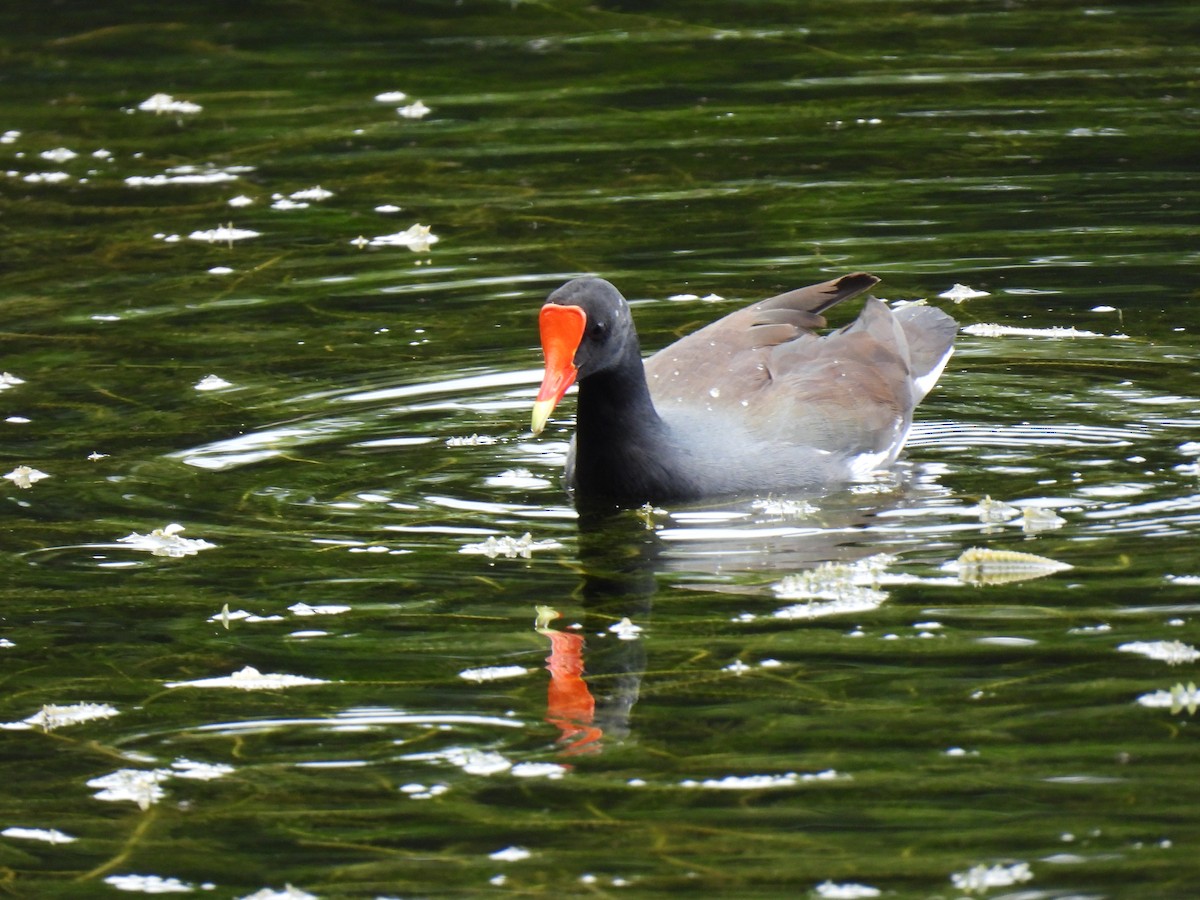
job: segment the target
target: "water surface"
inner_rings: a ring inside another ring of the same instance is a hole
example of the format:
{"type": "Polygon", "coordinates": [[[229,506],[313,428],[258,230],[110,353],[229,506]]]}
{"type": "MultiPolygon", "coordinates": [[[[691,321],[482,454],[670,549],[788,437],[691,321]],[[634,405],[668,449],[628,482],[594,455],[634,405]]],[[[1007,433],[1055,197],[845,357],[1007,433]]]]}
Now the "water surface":
{"type": "Polygon", "coordinates": [[[10,891],[19,896],[101,896],[118,890],[361,897],[700,893],[706,896],[1190,897],[1200,890],[1193,768],[1200,513],[1196,328],[1195,17],[1189,4],[657,4],[653,7],[476,3],[190,10],[129,6],[124,18],[72,4],[35,18],[0,12],[8,42],[0,89],[3,339],[5,472],[26,465],[50,477],[6,486],[0,622],[6,791],[0,853],[10,891]],[[535,314],[546,293],[575,274],[602,273],[632,299],[644,348],[653,350],[744,302],[858,269],[881,276],[880,297],[938,303],[964,326],[951,367],[921,409],[906,458],[889,476],[820,498],[744,498],[580,522],[558,482],[574,405],[568,398],[541,439],[527,433],[539,369],[535,314]],[[1071,568],[974,573],[954,565],[971,547],[1033,554],[1071,568]],[[981,521],[985,497],[1013,504],[1015,517],[981,521]],[[139,110],[157,92],[200,109],[139,110]],[[987,296],[938,298],[959,283],[987,296]],[[1027,508],[1061,519],[1024,525],[1027,508]]]}

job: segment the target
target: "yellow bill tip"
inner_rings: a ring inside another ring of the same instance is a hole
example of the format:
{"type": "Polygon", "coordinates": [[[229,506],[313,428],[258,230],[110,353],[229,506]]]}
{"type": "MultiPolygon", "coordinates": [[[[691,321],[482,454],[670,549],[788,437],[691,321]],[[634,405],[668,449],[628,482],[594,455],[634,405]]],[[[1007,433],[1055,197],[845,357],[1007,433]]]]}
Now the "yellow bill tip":
{"type": "Polygon", "coordinates": [[[538,435],[543,431],[552,411],[557,403],[552,399],[548,399],[535,402],[532,409],[531,430],[534,435],[538,435]]]}

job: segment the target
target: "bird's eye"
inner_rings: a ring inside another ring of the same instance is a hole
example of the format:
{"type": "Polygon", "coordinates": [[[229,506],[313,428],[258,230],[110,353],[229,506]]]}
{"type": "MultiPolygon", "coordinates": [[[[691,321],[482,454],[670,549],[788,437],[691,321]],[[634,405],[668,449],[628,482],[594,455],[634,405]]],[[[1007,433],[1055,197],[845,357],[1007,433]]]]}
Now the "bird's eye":
{"type": "Polygon", "coordinates": [[[591,338],[598,340],[602,340],[607,336],[608,330],[608,323],[603,321],[598,321],[591,326],[590,333],[591,338]]]}

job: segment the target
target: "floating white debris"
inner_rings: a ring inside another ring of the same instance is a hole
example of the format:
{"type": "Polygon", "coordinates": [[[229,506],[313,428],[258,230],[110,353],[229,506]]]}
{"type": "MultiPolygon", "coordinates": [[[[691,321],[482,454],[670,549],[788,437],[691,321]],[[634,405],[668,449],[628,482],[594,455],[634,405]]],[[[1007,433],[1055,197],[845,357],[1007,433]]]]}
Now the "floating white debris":
{"type": "Polygon", "coordinates": [[[239,195],[232,198],[227,201],[229,206],[237,208],[241,208],[253,204],[254,200],[246,195],[239,195]]]}
{"type": "Polygon", "coordinates": [[[232,387],[232,383],[214,374],[210,374],[201,379],[193,388],[198,391],[210,391],[219,390],[232,387]]]}
{"type": "Polygon", "coordinates": [[[48,829],[28,828],[13,826],[0,831],[0,836],[18,839],[42,841],[53,844],[73,843],[77,838],[56,829],[48,829]]]}
{"type": "Polygon", "coordinates": [[[568,767],[555,763],[546,762],[540,763],[527,762],[517,764],[512,767],[511,773],[514,777],[527,778],[545,778],[551,780],[558,780],[564,777],[568,771],[568,767]]]}
{"type": "Polygon", "coordinates": [[[174,184],[206,184],[223,183],[239,179],[239,175],[231,171],[213,170],[205,170],[193,172],[182,172],[175,174],[160,174],[149,176],[128,176],[123,180],[126,185],[132,187],[156,187],[174,184]]]}
{"type": "Polygon", "coordinates": [[[101,789],[94,795],[96,799],[113,802],[132,801],[144,810],[155,804],[166,795],[160,783],[171,777],[171,773],[163,770],[147,770],[121,769],[112,773],[89,780],[87,786],[101,789]]]}
{"type": "Polygon", "coordinates": [[[881,896],[881,890],[870,886],[854,883],[846,883],[836,884],[828,880],[815,886],[814,893],[824,900],[862,900],[881,896]]]}
{"type": "Polygon", "coordinates": [[[414,799],[430,799],[443,793],[449,790],[449,786],[443,783],[428,785],[417,783],[411,783],[400,786],[399,791],[414,799]]]}
{"type": "Polygon", "coordinates": [[[1177,640],[1171,641],[1138,641],[1122,644],[1117,647],[1118,651],[1138,654],[1154,660],[1162,661],[1172,666],[1195,661],[1200,658],[1200,652],[1194,647],[1177,640]]]}
{"type": "Polygon", "coordinates": [[[488,858],[496,861],[509,862],[516,862],[528,859],[532,856],[532,852],[526,848],[515,846],[509,846],[509,847],[496,851],[488,855],[488,858]]]}
{"type": "Polygon", "coordinates": [[[855,586],[878,585],[888,565],[895,561],[895,557],[885,554],[876,554],[849,564],[826,562],[809,571],[785,577],[772,588],[781,599],[837,599],[845,588],[855,586]]]}
{"type": "Polygon", "coordinates": [[[65,147],[61,147],[51,150],[43,151],[38,155],[43,159],[60,164],[72,160],[79,155],[75,152],[65,147]]]}
{"type": "Polygon", "coordinates": [[[666,298],[669,301],[687,301],[716,302],[723,301],[725,298],[714,293],[711,293],[702,297],[692,293],[683,293],[679,294],[671,295],[666,298]]]}
{"type": "Polygon", "coordinates": [[[188,235],[189,239],[214,243],[231,243],[235,241],[253,238],[261,236],[259,232],[247,229],[237,229],[231,224],[204,231],[195,231],[188,235]]]}
{"type": "Polygon", "coordinates": [[[620,621],[611,625],[608,630],[622,640],[634,640],[638,639],[644,628],[633,623],[629,617],[623,617],[620,621]]]}
{"type": "Polygon", "coordinates": [[[287,883],[282,891],[269,888],[264,888],[252,894],[243,896],[238,900],[320,900],[317,896],[297,888],[287,883]]]}
{"type": "Polygon", "coordinates": [[[107,704],[85,703],[60,705],[56,704],[46,704],[36,713],[20,721],[0,724],[0,728],[7,730],[27,730],[38,729],[49,731],[59,728],[119,715],[119,710],[107,704]]]}
{"type": "Polygon", "coordinates": [[[697,781],[689,779],[680,782],[681,787],[726,790],[759,790],[794,786],[802,783],[827,781],[846,780],[850,777],[832,769],[814,773],[803,773],[789,772],[778,775],[759,775],[737,776],[731,775],[718,779],[708,779],[697,781]]]}
{"type": "Polygon", "coordinates": [[[383,214],[391,214],[400,212],[403,209],[399,206],[394,204],[383,204],[374,208],[374,211],[383,214]]]}
{"type": "Polygon", "coordinates": [[[17,130],[8,130],[0,134],[0,144],[11,144],[21,137],[21,132],[17,130]]]}
{"type": "Polygon", "coordinates": [[[459,672],[459,677],[469,681],[480,683],[521,677],[527,674],[531,670],[522,666],[513,665],[511,666],[497,666],[466,669],[459,672]]]}
{"type": "Polygon", "coordinates": [[[410,119],[420,119],[429,114],[432,110],[424,104],[423,100],[418,100],[411,104],[397,109],[397,113],[402,117],[410,119]]]}
{"type": "Polygon", "coordinates": [[[183,114],[196,114],[202,111],[202,106],[190,101],[177,100],[169,94],[163,93],[156,93],[139,104],[137,109],[146,112],[152,112],[158,115],[166,113],[183,114]]]}
{"type": "Polygon", "coordinates": [[[1113,339],[1128,339],[1127,334],[1105,335],[1090,331],[1077,329],[1073,326],[1068,327],[1030,328],[988,323],[977,323],[962,328],[963,333],[984,337],[1020,336],[1060,338],[1096,338],[1109,337],[1113,339]]]}
{"type": "Polygon", "coordinates": [[[801,604],[797,604],[776,610],[774,614],[775,618],[804,620],[822,618],[830,616],[870,611],[879,607],[886,599],[886,593],[865,588],[853,588],[851,593],[837,599],[827,600],[811,600],[801,604]]]}
{"type": "Polygon", "coordinates": [[[319,202],[334,196],[333,192],[324,189],[318,185],[307,189],[295,191],[289,195],[289,199],[297,201],[314,201],[319,202]]]}
{"type": "Polygon", "coordinates": [[[769,516],[793,518],[799,518],[813,515],[820,511],[817,506],[806,500],[766,498],[753,501],[751,507],[769,516]]]}
{"type": "Polygon", "coordinates": [[[551,486],[551,482],[547,479],[540,476],[535,476],[529,469],[523,468],[509,469],[485,479],[485,484],[492,487],[499,487],[513,489],[530,489],[551,486]]]}
{"type": "Polygon", "coordinates": [[[268,615],[264,616],[251,613],[245,610],[230,611],[227,603],[222,611],[208,618],[208,622],[218,622],[228,628],[228,622],[243,620],[249,623],[254,623],[278,621],[283,621],[284,617],[280,615],[268,615]]]}
{"type": "Polygon", "coordinates": [[[214,266],[207,270],[208,274],[217,275],[226,275],[231,274],[235,271],[233,268],[226,266],[214,266]]]}
{"type": "Polygon", "coordinates": [[[286,210],[303,209],[308,208],[309,203],[296,201],[277,195],[276,194],[270,208],[280,210],[286,210]]]}
{"type": "Polygon", "coordinates": [[[563,545],[552,539],[534,541],[528,532],[518,539],[506,536],[498,538],[490,536],[482,543],[467,544],[460,548],[459,553],[484,555],[491,559],[499,557],[531,559],[533,551],[559,548],[563,545]]]}
{"type": "Polygon", "coordinates": [[[1087,626],[1079,626],[1068,629],[1068,634],[1092,634],[1105,633],[1112,630],[1112,625],[1105,623],[1087,626]]]}
{"type": "Polygon", "coordinates": [[[501,754],[491,751],[483,751],[472,748],[451,748],[444,751],[409,755],[406,759],[435,762],[439,761],[449,763],[470,774],[487,776],[509,771],[512,767],[512,762],[501,754]]]}
{"type": "Polygon", "coordinates": [[[1033,554],[1016,551],[970,548],[962,553],[956,561],[946,564],[943,568],[957,573],[960,582],[973,584],[1002,584],[1041,577],[1072,568],[1069,564],[1033,554]]]}
{"type": "Polygon", "coordinates": [[[808,602],[778,609],[774,614],[776,618],[793,619],[811,619],[846,613],[871,611],[887,600],[887,594],[875,588],[885,568],[895,559],[882,553],[848,564],[824,563],[807,572],[787,576],[771,588],[780,599],[802,599],[808,602]]]}
{"type": "Polygon", "coordinates": [[[490,445],[498,443],[498,438],[488,435],[473,434],[466,436],[457,436],[449,438],[445,442],[447,447],[475,446],[490,445]]]}
{"type": "Polygon", "coordinates": [[[25,383],[24,379],[22,379],[6,371],[0,374],[0,391],[6,390],[14,386],[25,383]]]}
{"type": "Polygon", "coordinates": [[[324,615],[336,615],[348,612],[352,609],[347,605],[325,605],[311,606],[302,602],[298,602],[287,608],[294,615],[300,617],[324,615]]]}
{"type": "Polygon", "coordinates": [[[374,99],[379,102],[391,104],[403,102],[407,97],[406,92],[396,90],[384,92],[375,95],[374,99]]]}
{"type": "Polygon", "coordinates": [[[39,173],[30,173],[23,176],[22,180],[27,183],[36,184],[42,183],[49,184],[54,184],[63,182],[69,180],[71,176],[65,172],[41,172],[39,173]]]}
{"type": "Polygon", "coordinates": [[[983,893],[994,887],[1006,887],[1032,880],[1033,876],[1028,863],[1021,862],[1010,865],[998,865],[988,866],[980,863],[965,872],[951,874],[950,879],[956,888],[968,893],[983,893]]]}
{"type": "Polygon", "coordinates": [[[152,875],[128,874],[124,875],[111,875],[104,878],[104,882],[118,890],[151,894],[188,893],[195,891],[195,886],[184,882],[177,878],[152,875]]]}
{"type": "Polygon", "coordinates": [[[989,292],[976,290],[959,283],[955,283],[951,288],[938,295],[939,298],[950,300],[958,305],[967,300],[990,296],[989,292]]]}
{"type": "Polygon", "coordinates": [[[181,778],[206,781],[218,779],[233,773],[236,769],[226,764],[213,764],[194,761],[185,758],[181,758],[171,763],[171,775],[181,778]]]}
{"type": "Polygon", "coordinates": [[[287,674],[263,674],[250,665],[228,676],[221,676],[182,682],[171,682],[164,685],[169,688],[189,687],[204,688],[231,688],[241,690],[276,690],[296,686],[322,684],[329,683],[323,679],[287,674]]]}
{"type": "Polygon", "coordinates": [[[986,524],[1003,523],[1020,515],[1019,509],[1003,501],[991,499],[990,495],[986,495],[976,507],[971,508],[970,512],[977,514],[982,522],[986,524]]]}
{"type": "Polygon", "coordinates": [[[10,640],[6,638],[0,638],[0,647],[5,649],[14,647],[17,645],[10,640]]]}
{"type": "Polygon", "coordinates": [[[6,473],[3,477],[11,481],[20,489],[29,489],[36,482],[46,478],[51,477],[49,474],[28,466],[21,465],[6,473]]]}
{"type": "Polygon", "coordinates": [[[1044,507],[1025,507],[1022,516],[1022,527],[1025,532],[1032,533],[1060,528],[1068,521],[1059,515],[1052,509],[1044,507]]]}
{"type": "Polygon", "coordinates": [[[1194,682],[1190,682],[1185,685],[1181,683],[1174,684],[1169,690],[1161,690],[1140,696],[1137,701],[1140,705],[1152,708],[1169,708],[1172,714],[1177,714],[1186,709],[1189,714],[1194,714],[1200,705],[1200,694],[1194,682]]]}
{"type": "Polygon", "coordinates": [[[400,246],[407,247],[414,252],[427,252],[433,244],[439,241],[439,237],[431,232],[431,226],[427,226],[416,223],[404,231],[389,235],[378,236],[368,240],[361,237],[350,243],[360,246],[382,247],[387,246],[400,246]]]}
{"type": "Polygon", "coordinates": [[[203,550],[214,548],[218,546],[203,539],[190,539],[181,537],[180,533],[185,530],[184,526],[172,523],[145,535],[135,532],[117,540],[118,542],[130,545],[133,549],[150,551],[153,555],[174,558],[194,555],[203,550]]]}

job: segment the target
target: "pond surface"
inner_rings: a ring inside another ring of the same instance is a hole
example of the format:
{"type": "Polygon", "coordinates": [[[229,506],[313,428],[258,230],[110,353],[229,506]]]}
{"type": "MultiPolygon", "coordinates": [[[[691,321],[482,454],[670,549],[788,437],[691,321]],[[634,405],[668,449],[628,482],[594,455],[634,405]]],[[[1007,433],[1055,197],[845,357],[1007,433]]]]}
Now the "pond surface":
{"type": "Polygon", "coordinates": [[[1197,303],[1197,21],[1193,3],[781,3],[537,4],[332,4],[182,7],[57,4],[35,19],[6,8],[0,94],[4,508],[0,629],[3,887],[14,895],[71,897],[174,891],[224,897],[645,896],[1145,898],[1200,896],[1195,644],[1200,643],[1200,307],[1197,303]],[[859,269],[880,275],[879,297],[937,303],[964,326],[949,370],[922,408],[906,457],[889,475],[817,498],[746,498],[579,521],[558,480],[575,407],[569,396],[538,440],[527,429],[541,364],[535,313],[547,292],[577,273],[602,273],[633,299],[644,348],[652,350],[741,304],[859,269]],[[973,548],[1034,554],[1044,561],[972,566],[958,560],[973,548]],[[979,296],[939,298],[960,283],[979,296]]]}

